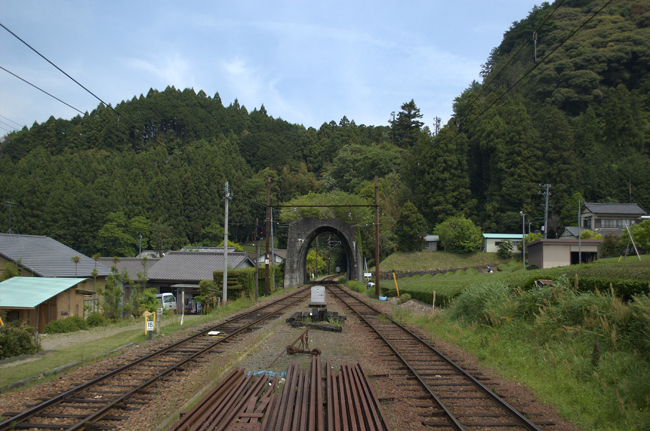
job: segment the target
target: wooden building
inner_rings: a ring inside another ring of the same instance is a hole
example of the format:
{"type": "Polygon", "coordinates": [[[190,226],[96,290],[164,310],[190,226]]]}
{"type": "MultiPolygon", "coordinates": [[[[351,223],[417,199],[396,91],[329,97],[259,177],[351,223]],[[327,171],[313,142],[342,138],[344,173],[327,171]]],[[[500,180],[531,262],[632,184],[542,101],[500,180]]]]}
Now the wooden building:
{"type": "Polygon", "coordinates": [[[88,279],[74,278],[19,277],[14,277],[0,283],[0,309],[5,316],[7,322],[18,320],[22,321],[42,332],[47,324],[55,320],[72,316],[78,316],[83,318],[84,308],[84,296],[88,292],[82,288],[88,279]]]}

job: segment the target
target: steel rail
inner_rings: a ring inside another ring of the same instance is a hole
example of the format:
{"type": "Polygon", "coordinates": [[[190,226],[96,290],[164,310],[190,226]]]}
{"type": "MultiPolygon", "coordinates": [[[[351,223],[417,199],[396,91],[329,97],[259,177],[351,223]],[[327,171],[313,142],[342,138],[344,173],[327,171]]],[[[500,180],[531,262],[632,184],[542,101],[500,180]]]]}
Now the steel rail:
{"type": "MultiPolygon", "coordinates": [[[[513,416],[521,422],[523,427],[530,431],[541,431],[540,429],[502,399],[491,391],[476,379],[430,344],[406,328],[402,325],[365,302],[354,297],[339,287],[339,289],[352,298],[378,314],[383,316],[395,325],[417,340],[424,346],[441,358],[463,377],[471,381],[477,388],[508,413],[513,416]]],[[[400,359],[414,374],[419,381],[434,398],[448,415],[455,427],[457,426],[459,430],[466,430],[460,422],[449,410],[431,388],[387,339],[380,333],[378,329],[331,288],[331,286],[326,286],[334,295],[344,303],[375,331],[390,347],[393,351],[400,359]]]]}
{"type": "Polygon", "coordinates": [[[258,323],[271,317],[283,310],[304,299],[305,290],[298,291],[262,307],[234,317],[220,324],[179,341],[118,368],[99,377],[56,396],[0,423],[0,431],[12,430],[15,423],[20,423],[29,418],[36,415],[46,409],[65,401],[73,395],[77,394],[109,378],[177,347],[204,335],[211,331],[250,316],[264,309],[277,305],[283,301],[294,296],[299,296],[298,298],[278,310],[252,322],[183,360],[165,370],[146,382],[113,401],[105,407],[90,415],[67,430],[76,430],[90,420],[98,418],[98,413],[104,413],[99,418],[103,415],[118,402],[130,397],[135,393],[164,376],[174,371],[182,365],[192,360],[218,345],[223,341],[258,323]]]}

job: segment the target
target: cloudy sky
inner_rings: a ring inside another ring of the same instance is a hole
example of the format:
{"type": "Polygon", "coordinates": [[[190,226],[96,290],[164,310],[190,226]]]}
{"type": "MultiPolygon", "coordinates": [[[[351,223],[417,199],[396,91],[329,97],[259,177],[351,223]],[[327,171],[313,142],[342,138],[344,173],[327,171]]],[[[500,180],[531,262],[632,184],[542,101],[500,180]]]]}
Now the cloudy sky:
{"type": "MultiPolygon", "coordinates": [[[[201,90],[211,96],[218,92],[226,106],[236,99],[250,110],[263,104],[271,116],[318,129],[323,122],[339,121],[344,115],[358,124],[386,125],[392,111],[399,111],[401,104],[414,99],[429,126],[437,115],[446,122],[452,114],[452,101],[474,80],[479,80],[480,68],[512,22],[525,18],[539,0],[521,0],[330,1],[61,1],[0,0],[0,22],[105,102],[114,104],[148,92],[151,87],[162,91],[168,86],[201,90]]],[[[0,99],[0,136],[17,127],[45,121],[51,116],[70,119],[78,112],[53,99],[6,72],[10,71],[82,111],[92,111],[100,102],[5,30],[0,27],[0,67],[0,99]]]]}

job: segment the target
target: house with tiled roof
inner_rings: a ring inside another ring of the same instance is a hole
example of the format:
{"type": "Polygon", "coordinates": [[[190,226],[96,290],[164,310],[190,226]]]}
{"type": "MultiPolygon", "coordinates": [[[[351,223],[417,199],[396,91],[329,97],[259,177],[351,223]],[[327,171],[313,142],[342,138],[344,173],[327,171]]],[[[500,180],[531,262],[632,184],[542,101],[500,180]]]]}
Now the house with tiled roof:
{"type": "MultiPolygon", "coordinates": [[[[75,295],[82,295],[81,307],[73,307],[72,314],[83,316],[84,311],[88,309],[96,309],[98,300],[97,290],[104,286],[106,276],[110,273],[110,269],[77,251],[47,236],[36,235],[0,234],[0,273],[5,272],[5,265],[11,263],[19,269],[20,277],[36,277],[52,279],[79,279],[74,285],[75,295]],[[79,258],[77,264],[72,260],[73,256],[79,258]],[[97,272],[95,278],[93,275],[95,268],[97,272]]],[[[50,319],[39,319],[39,324],[50,319]]]]}
{"type": "MultiPolygon", "coordinates": [[[[141,273],[148,278],[150,268],[161,259],[157,258],[148,258],[145,260],[139,257],[119,257],[116,264],[115,258],[109,257],[102,257],[98,260],[102,265],[112,269],[113,265],[116,267],[117,273],[122,274],[127,273],[132,282],[137,282],[139,273],[141,273]]],[[[126,285],[120,281],[119,283],[122,285],[125,300],[130,297],[132,290],[132,283],[126,285]]]]}
{"type": "Polygon", "coordinates": [[[581,208],[580,217],[581,227],[599,233],[604,236],[610,233],[620,235],[625,228],[643,221],[642,217],[648,214],[637,203],[585,203],[581,208]]]}
{"type": "MultiPolygon", "coordinates": [[[[180,290],[186,291],[186,301],[191,299],[195,295],[199,293],[199,283],[204,280],[213,280],[213,271],[224,270],[225,266],[223,248],[220,252],[172,251],[168,253],[148,270],[148,286],[157,288],[160,293],[173,293],[178,299],[180,290]]],[[[245,252],[228,251],[228,269],[236,269],[254,267],[254,263],[245,252]]]]}

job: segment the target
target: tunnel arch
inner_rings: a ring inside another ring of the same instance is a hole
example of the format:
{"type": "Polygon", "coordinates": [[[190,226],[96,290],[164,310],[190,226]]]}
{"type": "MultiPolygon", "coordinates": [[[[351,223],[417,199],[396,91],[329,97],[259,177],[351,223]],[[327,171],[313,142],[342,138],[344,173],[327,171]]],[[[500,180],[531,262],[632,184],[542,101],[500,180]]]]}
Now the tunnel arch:
{"type": "Polygon", "coordinates": [[[313,218],[305,218],[293,222],[289,224],[287,247],[287,256],[285,266],[284,284],[285,288],[299,287],[310,280],[306,268],[306,259],[311,243],[317,235],[324,233],[332,233],[339,237],[347,258],[348,266],[347,279],[362,281],[363,269],[360,251],[358,245],[355,228],[351,225],[334,218],[323,219],[313,218]]]}

